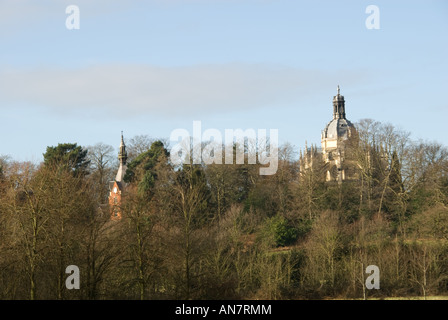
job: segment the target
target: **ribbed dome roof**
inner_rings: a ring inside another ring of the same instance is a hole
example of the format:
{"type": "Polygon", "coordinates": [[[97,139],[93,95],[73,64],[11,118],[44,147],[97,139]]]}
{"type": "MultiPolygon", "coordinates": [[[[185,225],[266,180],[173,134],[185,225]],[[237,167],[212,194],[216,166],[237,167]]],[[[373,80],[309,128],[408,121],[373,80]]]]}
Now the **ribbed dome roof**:
{"type": "Polygon", "coordinates": [[[323,138],[336,139],[347,139],[349,135],[349,128],[354,128],[353,124],[348,120],[343,118],[337,118],[329,122],[323,131],[323,138]]]}

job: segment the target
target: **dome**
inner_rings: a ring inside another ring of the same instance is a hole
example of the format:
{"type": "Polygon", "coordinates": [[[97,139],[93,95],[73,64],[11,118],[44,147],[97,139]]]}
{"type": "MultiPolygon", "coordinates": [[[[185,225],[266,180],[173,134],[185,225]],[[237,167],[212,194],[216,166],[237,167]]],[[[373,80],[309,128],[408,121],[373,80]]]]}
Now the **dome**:
{"type": "Polygon", "coordinates": [[[349,130],[354,127],[352,123],[348,120],[343,118],[337,118],[329,122],[323,131],[322,136],[323,139],[341,139],[346,140],[349,136],[349,130]]]}

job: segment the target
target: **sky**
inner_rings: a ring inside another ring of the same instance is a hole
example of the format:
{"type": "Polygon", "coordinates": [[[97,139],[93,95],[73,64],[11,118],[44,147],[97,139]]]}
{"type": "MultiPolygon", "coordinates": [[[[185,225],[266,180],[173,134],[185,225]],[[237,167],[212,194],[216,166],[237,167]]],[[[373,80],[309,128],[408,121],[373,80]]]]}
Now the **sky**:
{"type": "Polygon", "coordinates": [[[346,101],[346,117],[354,123],[364,118],[374,119],[412,133],[410,138],[437,142],[447,146],[448,89],[448,1],[356,0],[327,1],[267,0],[0,0],[0,155],[7,155],[13,160],[41,162],[47,146],[55,146],[59,143],[76,143],[85,147],[100,142],[111,145],[118,151],[122,130],[126,139],[138,135],[147,135],[153,138],[168,138],[175,129],[181,128],[193,132],[193,121],[201,121],[203,131],[212,127],[224,133],[224,129],[278,129],[280,143],[290,142],[298,152],[306,143],[320,145],[320,133],[332,118],[332,99],[339,85],[346,101]],[[379,29],[368,29],[365,24],[372,12],[365,12],[369,4],[379,8],[379,29]],[[67,29],[66,20],[73,21],[66,9],[70,4],[79,7],[79,29],[67,29]]]}

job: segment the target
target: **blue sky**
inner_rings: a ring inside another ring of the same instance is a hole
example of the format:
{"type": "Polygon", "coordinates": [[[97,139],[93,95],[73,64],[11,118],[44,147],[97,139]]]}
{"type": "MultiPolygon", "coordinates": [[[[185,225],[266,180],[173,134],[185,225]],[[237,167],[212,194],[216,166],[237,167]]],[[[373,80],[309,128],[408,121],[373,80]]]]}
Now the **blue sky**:
{"type": "Polygon", "coordinates": [[[121,129],[128,138],[142,133],[155,138],[167,138],[174,129],[184,128],[192,132],[193,120],[201,120],[203,129],[214,128],[221,130],[228,128],[278,129],[280,143],[289,142],[298,149],[304,147],[305,142],[320,144],[320,132],[332,118],[332,99],[339,84],[346,101],[347,118],[353,122],[366,118],[387,122],[412,133],[412,138],[433,141],[448,145],[448,137],[445,132],[448,115],[448,1],[378,1],[374,0],[316,1],[281,0],[155,0],[141,1],[107,0],[0,0],[0,101],[1,123],[0,155],[8,155],[15,160],[40,162],[46,147],[65,142],[75,142],[86,147],[101,141],[118,148],[121,129]],[[365,27],[366,7],[372,4],[380,8],[380,30],[370,30],[365,27]],[[65,25],[67,5],[77,5],[80,10],[80,30],[68,30],[65,25]]]}

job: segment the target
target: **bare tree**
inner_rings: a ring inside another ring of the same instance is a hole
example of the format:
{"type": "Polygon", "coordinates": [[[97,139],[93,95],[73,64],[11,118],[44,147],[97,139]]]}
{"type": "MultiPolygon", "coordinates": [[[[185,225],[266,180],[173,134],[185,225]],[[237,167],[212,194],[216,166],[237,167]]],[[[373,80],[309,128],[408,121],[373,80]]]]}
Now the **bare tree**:
{"type": "Polygon", "coordinates": [[[128,161],[130,162],[138,156],[138,155],[147,151],[150,149],[152,144],[155,140],[147,135],[137,135],[133,137],[126,141],[126,145],[128,156],[128,161]]]}
{"type": "Polygon", "coordinates": [[[339,269],[337,265],[337,255],[341,248],[342,235],[338,216],[335,212],[327,211],[319,216],[315,221],[310,235],[306,244],[306,249],[308,253],[308,271],[310,275],[310,278],[315,284],[319,282],[320,286],[318,290],[328,287],[334,289],[337,277],[337,273],[339,269]]]}
{"type": "Polygon", "coordinates": [[[310,220],[314,219],[319,207],[319,203],[322,199],[325,193],[324,182],[325,184],[325,174],[327,170],[327,166],[314,147],[310,148],[309,159],[303,160],[301,166],[298,184],[298,191],[302,198],[305,208],[304,208],[307,213],[310,220]]]}
{"type": "Polygon", "coordinates": [[[8,213],[15,221],[14,234],[21,240],[17,245],[17,249],[19,253],[23,258],[23,267],[28,277],[29,291],[29,298],[32,300],[36,299],[38,290],[37,279],[38,268],[43,261],[43,251],[45,247],[46,236],[45,235],[45,227],[48,221],[49,217],[42,204],[45,200],[43,193],[38,191],[45,187],[46,181],[44,177],[37,179],[35,177],[36,170],[34,165],[30,163],[13,163],[11,165],[7,192],[6,209],[8,213]]]}
{"type": "Polygon", "coordinates": [[[108,187],[107,183],[113,179],[113,175],[115,167],[118,167],[115,164],[117,157],[114,157],[113,153],[114,149],[112,146],[101,143],[98,143],[93,146],[87,147],[88,152],[87,156],[90,161],[91,171],[90,169],[91,174],[90,175],[93,181],[93,191],[98,194],[97,198],[100,203],[105,203],[107,199],[108,193],[108,187]]]}

